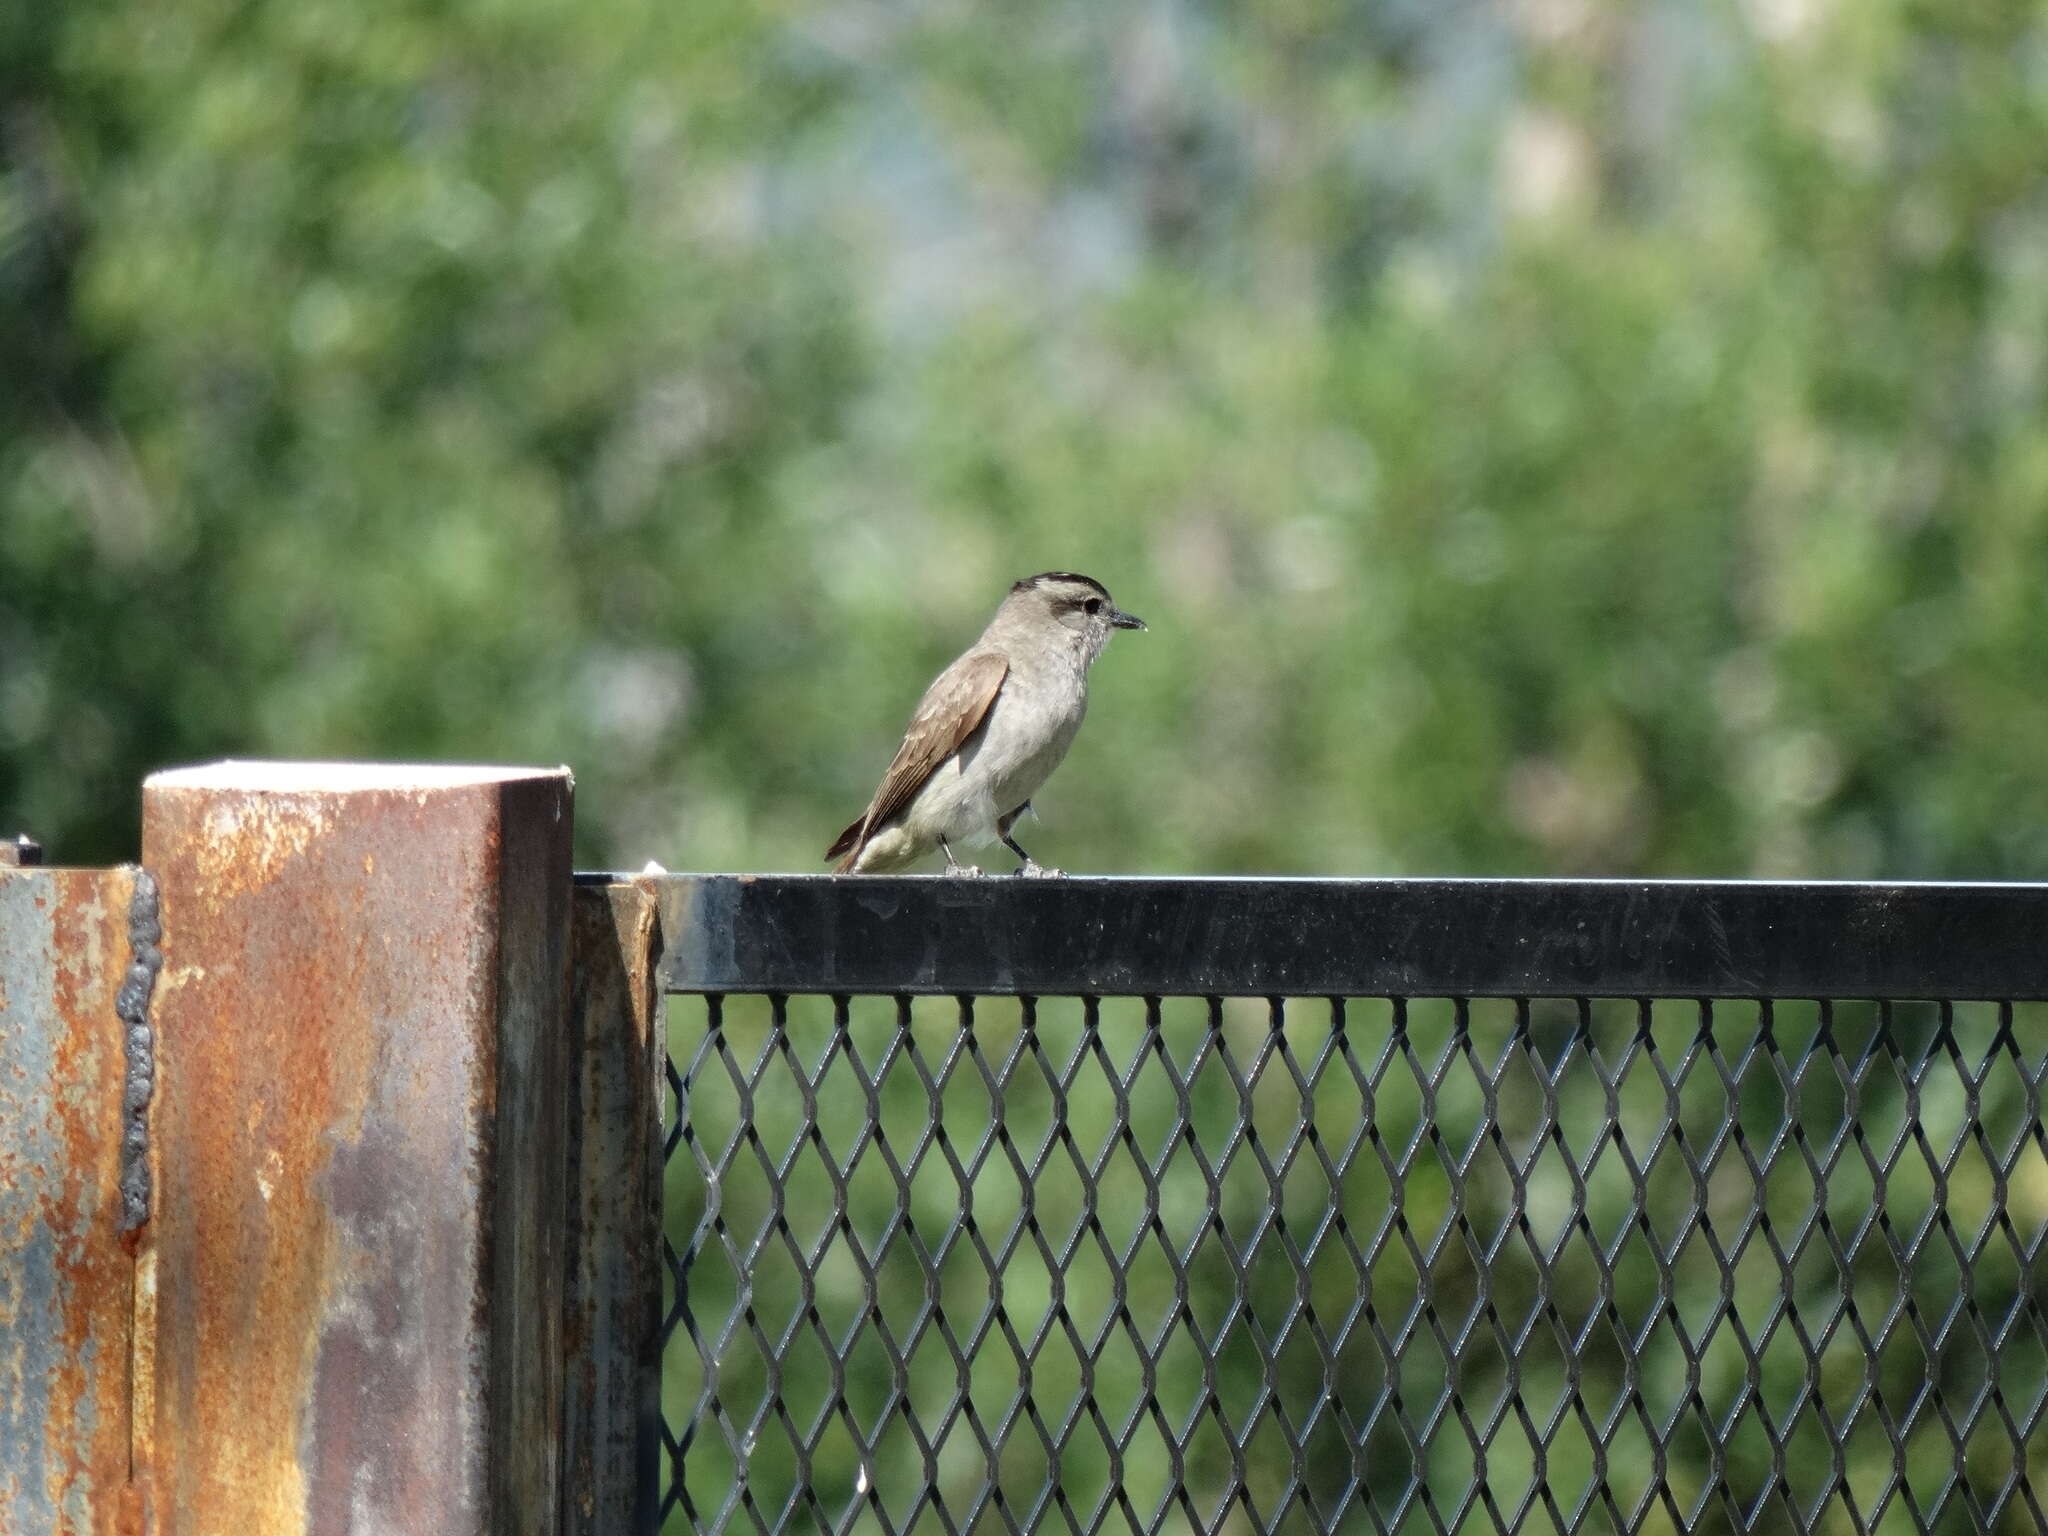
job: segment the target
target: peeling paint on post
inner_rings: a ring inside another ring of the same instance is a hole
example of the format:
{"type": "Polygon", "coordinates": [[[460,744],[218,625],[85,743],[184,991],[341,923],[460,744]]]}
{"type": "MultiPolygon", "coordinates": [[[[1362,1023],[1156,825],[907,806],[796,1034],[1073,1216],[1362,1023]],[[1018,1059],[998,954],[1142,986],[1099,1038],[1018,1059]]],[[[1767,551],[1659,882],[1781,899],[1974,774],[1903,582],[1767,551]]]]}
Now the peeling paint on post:
{"type": "Polygon", "coordinates": [[[565,1028],[572,785],[567,770],[229,763],[153,776],[144,789],[144,860],[160,884],[164,961],[155,1004],[160,1081],[150,1137],[157,1206],[146,1233],[155,1268],[152,1530],[164,1533],[553,1533],[558,1522],[567,1092],[565,1028]]]}
{"type": "Polygon", "coordinates": [[[657,1528],[659,1494],[662,1147],[666,1046],[662,998],[654,979],[659,916],[652,889],[635,883],[579,884],[574,893],[571,1028],[573,1046],[571,1136],[575,1180],[569,1206],[564,1536],[617,1536],[657,1528]]]}
{"type": "Polygon", "coordinates": [[[125,1057],[116,997],[129,967],[128,922],[137,871],[22,868],[0,866],[0,1530],[15,1536],[119,1532],[130,1465],[130,1320],[135,1268],[131,1245],[122,1240],[120,1183],[125,1057]]]}

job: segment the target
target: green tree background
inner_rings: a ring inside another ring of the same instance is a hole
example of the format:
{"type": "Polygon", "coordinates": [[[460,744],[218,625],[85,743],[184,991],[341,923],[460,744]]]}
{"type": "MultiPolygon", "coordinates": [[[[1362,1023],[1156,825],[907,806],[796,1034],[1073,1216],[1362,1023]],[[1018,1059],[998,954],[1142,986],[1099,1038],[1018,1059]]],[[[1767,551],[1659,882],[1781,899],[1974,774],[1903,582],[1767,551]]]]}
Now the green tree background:
{"type": "MultiPolygon", "coordinates": [[[[1040,804],[1039,856],[1088,871],[2042,877],[2048,858],[2048,13],[2034,0],[1163,0],[1151,6],[488,0],[69,0],[0,8],[0,827],[34,831],[67,863],[132,857],[142,774],[226,754],[568,762],[577,770],[580,865],[805,870],[869,792],[919,691],[1019,574],[1085,569],[1152,624],[1098,667],[1094,720],[1040,804]]],[[[679,1019],[680,1054],[707,1062],[701,1133],[714,1148],[738,1115],[857,1117],[869,1091],[849,1052],[894,1064],[873,1100],[906,1145],[936,1107],[970,1145],[1000,1108],[1023,1144],[1077,1103],[1114,1107],[1100,1051],[1139,1074],[1129,1113],[1149,1155],[1183,1103],[1139,1019],[1090,1032],[1062,1013],[1031,1037],[994,1004],[968,1063],[948,1016],[864,1023],[842,1050],[823,1019],[780,1055],[751,1001],[714,1037],[679,1019]]],[[[1293,1086],[1257,1007],[1173,1034],[1205,1136],[1242,1105],[1275,1146],[1315,1115],[1340,1139],[1424,1101],[1408,1065],[1370,1093],[1342,1069],[1293,1086]],[[1245,1088],[1210,1050],[1262,1065],[1245,1088]]],[[[1369,1156],[1335,1179],[1233,1168],[1224,1220],[1399,1208],[1426,1234],[1447,1199],[1441,1162],[1396,1177],[1369,1156]]],[[[1589,1053],[1630,1050],[1626,1018],[1589,1035],[1541,1011],[1495,1088],[1504,1125],[1542,1125],[1532,1064],[1576,1039],[1565,1109],[1601,1107],[1589,1053]]],[[[1985,1206],[1995,1176],[1975,1161],[1944,1185],[1909,1152],[1830,1187],[1838,1217],[1985,1206]]],[[[1790,1110],[1767,1051],[1732,1090],[1700,1066],[1671,1113],[1710,1136],[1736,1094],[1761,1136],[1790,1110]]],[[[2039,1085],[1996,1019],[1967,1020],[1986,1118],[2038,1115],[2039,1085]]],[[[986,1177],[925,1172],[910,1226],[1025,1198],[1000,1158],[986,1177]]],[[[1865,1117],[1921,1113],[1944,1148],[1977,1109],[1929,1100],[1872,1046],[1865,1117]]],[[[740,1335],[734,1390],[780,1371],[807,1403],[833,1368],[808,1333],[780,1363],[740,1335]]],[[[1332,1247],[1308,1271],[1328,1317],[1363,1285],[1413,1300],[1416,1266],[1365,1276],[1332,1247]]],[[[1621,1311],[1699,1300],[1636,1247],[1612,1282],[1621,1311]]],[[[1528,1390],[1628,1369],[1607,1345],[1527,1362],[1528,1390]]],[[[1737,1208],[1803,1210],[1814,1196],[1794,1163],[1734,1188],[1737,1208]]],[[[1426,1338],[1405,1361],[1346,1360],[1365,1393],[1451,1368],[1426,1338]]],[[[793,1193],[743,1158],[724,1207],[735,1228],[793,1193]]],[[[886,1229],[895,1193],[869,1156],[847,1174],[861,1231],[886,1229]]],[[[820,1305],[859,1317],[859,1266],[826,1244],[820,1305]]],[[[1954,1293],[1938,1265],[1906,1274],[1878,1248],[1858,1286],[1954,1293]]],[[[845,1493],[869,1474],[836,1422],[811,1471],[845,1493]]],[[[823,1164],[800,1161],[793,1243],[830,1218],[823,1164]]],[[[1052,1226],[1095,1210],[1057,1164],[1031,1193],[1052,1226]]],[[[1900,1060],[1951,1069],[1953,1034],[1914,1012],[1900,1060]]],[[[2048,1176],[2032,1149],[2009,1187],[2021,1226],[2038,1233],[2048,1176]]],[[[679,1241],[705,1214],[701,1182],[679,1161],[669,1197],[679,1241]]],[[[1628,1208],[1611,1163],[1582,1198],[1603,1236],[1628,1208]]],[[[1767,1316],[1782,1277],[1757,1249],[1735,1300],[1767,1316]]],[[[1373,1500],[1398,1499],[1411,1466],[1397,1437],[1378,1447],[1373,1500]]],[[[1198,1254],[1192,1306],[1208,1317],[1231,1281],[1214,1248],[1198,1254]]],[[[1474,1104],[1485,1076],[1439,1022],[1431,1044],[1474,1104]]],[[[1939,1434],[1914,1443],[1910,1481],[1938,1490],[1953,1456],[1939,1434]]],[[[1208,1195],[1184,1158],[1161,1189],[1171,1225],[1208,1195]]],[[[1904,1334],[1883,1390],[1906,1395],[1935,1368],[1904,1334]]],[[[1892,1452],[1866,1416],[1851,1475],[1879,1487],[1892,1452]]],[[[1781,1022],[1783,1048],[1828,1083],[1812,1021],[1781,1022]]],[[[990,1282],[958,1248],[942,1277],[973,1308],[990,1282]]],[[[701,1281],[707,1317],[738,1280],[714,1242],[701,1281]]],[[[1168,1454],[1153,1440],[1122,1474],[1148,1499],[1168,1454]]],[[[933,1348],[913,1361],[921,1391],[950,1391],[952,1362],[933,1348]]],[[[774,1423],[767,1480],[787,1485],[803,1459],[774,1423]]],[[[1429,1474],[1456,1489],[1472,1458],[1448,1435],[1429,1474]]],[[[1761,1479],[1773,1455],[1752,1418],[1733,1456],[1761,1479]]],[[[2026,1295],[2039,1263],[1996,1256],[1995,1286],[2026,1295]]],[[[1099,1490],[1110,1466],[1095,1442],[1061,1476],[1099,1490]]],[[[1159,1389],[1177,1404],[1196,1382],[1183,1339],[1159,1389]]],[[[1826,1308],[1833,1270],[1811,1264],[1793,1305],[1826,1308]]],[[[1066,1301],[1093,1319],[1111,1279],[1091,1270],[1066,1301]]],[[[1794,1393],[1810,1366],[1788,1344],[1767,1385],[1794,1393]]],[[[1500,1206],[1518,1193],[1495,1157],[1473,1195],[1500,1206]]],[[[1286,1039],[1313,1060],[1335,1027],[1309,1016],[1286,1039]]],[[[1392,1039],[1377,1004],[1355,1023],[1368,1059],[1392,1039]]],[[[1810,1108],[1823,1146],[1846,1122],[1832,1089],[1810,1108]]],[[[1809,1417],[1791,1451],[1801,1478],[1826,1454],[1809,1417]]],[[[1118,1161],[1103,1188],[1142,1203],[1147,1181],[1118,1161]]],[[[1261,1431],[1251,1461],[1268,1492],[1286,1480],[1261,1431]]],[[[1511,1252],[1488,1283],[1528,1289],[1534,1272],[1511,1252]]],[[[1873,1025],[1857,1011],[1830,1038],[1865,1052],[1873,1025]]],[[[1281,1390],[1314,1398],[1317,1365],[1304,1355],[1281,1390]]],[[[973,1389],[1007,1402],[998,1350],[973,1389]]],[[[887,1379],[868,1337],[854,1388],[887,1379]]],[[[1725,1331],[1708,1374],[1741,1382],[1725,1331]]],[[[1600,1454],[1576,1426],[1560,1468],[1600,1454]]],[[[1709,1458],[1674,1451],[1682,1493],[1709,1458]]],[[[670,1411],[697,1389],[672,1360],[670,1411]]],[[[1669,1327],[1652,1367],[1682,1369],[1669,1327]]]]}
{"type": "Polygon", "coordinates": [[[579,773],[579,859],[586,865],[804,869],[871,788],[918,691],[1020,573],[1087,569],[1154,625],[1098,669],[1095,719],[1041,806],[1046,857],[1093,870],[2036,876],[2047,866],[2048,484],[2048,25],[2032,0],[1715,0],[1003,7],[372,0],[12,7],[0,25],[0,809],[78,862],[131,855],[141,773],[222,753],[568,761],[579,773]]]}

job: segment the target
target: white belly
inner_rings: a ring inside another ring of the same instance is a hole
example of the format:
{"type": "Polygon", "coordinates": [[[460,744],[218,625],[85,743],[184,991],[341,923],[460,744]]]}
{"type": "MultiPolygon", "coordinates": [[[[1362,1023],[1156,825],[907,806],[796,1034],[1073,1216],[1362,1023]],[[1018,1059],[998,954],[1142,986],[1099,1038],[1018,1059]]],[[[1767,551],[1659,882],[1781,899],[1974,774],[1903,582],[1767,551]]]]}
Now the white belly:
{"type": "Polygon", "coordinates": [[[1086,703],[1085,682],[1082,676],[1059,676],[1056,681],[1067,686],[1029,690],[1035,698],[1059,698],[1066,707],[1023,709],[1016,704],[1015,674],[995,700],[983,725],[965,747],[938,766],[903,813],[873,832],[857,863],[858,871],[881,873],[904,868],[938,849],[941,838],[957,852],[984,846],[999,837],[998,821],[1031,799],[1064,757],[1081,723],[1086,703]]]}
{"type": "Polygon", "coordinates": [[[1077,695],[1074,708],[1056,715],[1017,709],[1008,686],[995,702],[981,731],[959,752],[940,765],[914,801],[906,821],[935,841],[939,837],[973,848],[987,844],[997,838],[997,821],[1031,799],[1064,757],[1085,713],[1085,693],[1077,695]]]}

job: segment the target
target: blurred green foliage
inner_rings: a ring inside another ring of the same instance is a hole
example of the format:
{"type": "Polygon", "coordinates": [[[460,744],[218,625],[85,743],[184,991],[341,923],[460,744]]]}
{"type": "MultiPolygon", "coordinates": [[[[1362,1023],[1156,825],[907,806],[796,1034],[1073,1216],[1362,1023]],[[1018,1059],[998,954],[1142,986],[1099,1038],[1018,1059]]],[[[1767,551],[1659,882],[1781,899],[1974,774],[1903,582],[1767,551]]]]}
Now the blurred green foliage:
{"type": "Polygon", "coordinates": [[[222,753],[567,761],[579,772],[582,863],[804,869],[869,792],[924,681],[971,638],[1009,579],[1046,566],[1089,570],[1154,625],[1097,670],[1097,718],[1041,805],[1045,857],[1100,869],[2004,876],[2048,865],[2048,625],[2048,22],[2034,0],[1660,0],[1475,4],[933,7],[375,0],[77,2],[12,10],[0,32],[0,811],[74,861],[132,854],[141,773],[222,753]]]}
{"type": "MultiPolygon", "coordinates": [[[[868,794],[923,683],[972,637],[1012,578],[1052,566],[1094,573],[1153,630],[1118,641],[1096,672],[1096,718],[1040,803],[1039,856],[1086,870],[2041,877],[2048,845],[2048,14],[2036,0],[1580,0],[947,5],[360,0],[66,0],[0,9],[0,833],[32,830],[69,863],[132,857],[141,774],[223,754],[570,762],[578,772],[580,864],[806,870],[868,794]]],[[[1346,1206],[1431,1217],[1444,1179],[1430,1163],[1396,1197],[1362,1161],[1346,1206]]],[[[914,1138],[931,1096],[898,1077],[882,1110],[914,1138]]],[[[1272,1196],[1240,1162],[1223,1221],[1272,1196]]],[[[1660,1282],[1637,1263],[1616,1292],[1629,1317],[1660,1282]]],[[[814,1398],[822,1365],[806,1339],[790,1380],[814,1398]]],[[[1332,1076],[1331,1125],[1357,1121],[1356,1095],[1332,1076]]],[[[1777,1281],[1766,1265],[1736,1302],[1768,1309],[1777,1281]]],[[[992,1114],[962,1076],[962,1136],[992,1114]]],[[[857,1226],[886,1215],[887,1189],[855,1194],[857,1226]]],[[[1027,1071],[1010,1114],[1050,1115],[1027,1071]]],[[[1609,1340],[1585,1357],[1601,1382],[1623,1371],[1609,1340]]],[[[1021,1198],[1000,1163],[974,1199],[1021,1198]]],[[[1929,1368],[1909,1338],[1885,1383],[1929,1368]]],[[[1137,1118],[1155,1136],[1175,1105],[1154,1094],[1137,1118]]],[[[1400,1256],[1370,1284],[1412,1296],[1400,1256]]],[[[1204,1126],[1236,1092],[1210,1072],[1204,1126]]],[[[771,1058],[763,1105],[794,1082],[771,1058]]],[[[836,1440],[818,1467],[854,1476],[836,1440]]],[[[1099,1273],[1072,1300],[1099,1313],[1099,1273]]]]}

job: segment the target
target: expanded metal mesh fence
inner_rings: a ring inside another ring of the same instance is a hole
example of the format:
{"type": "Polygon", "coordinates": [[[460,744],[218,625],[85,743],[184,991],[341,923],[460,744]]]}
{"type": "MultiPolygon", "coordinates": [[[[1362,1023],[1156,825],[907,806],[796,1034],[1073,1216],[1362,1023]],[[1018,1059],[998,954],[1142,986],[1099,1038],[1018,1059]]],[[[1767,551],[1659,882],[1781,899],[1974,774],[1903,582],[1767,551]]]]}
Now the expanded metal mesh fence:
{"type": "Polygon", "coordinates": [[[784,997],[729,993],[672,1001],[664,1527],[667,1531],[2026,1532],[2048,1531],[2047,1143],[2041,1121],[2048,1009],[2032,1003],[1398,998],[784,997]]]}

